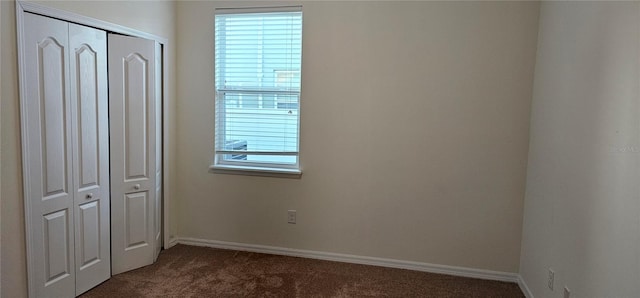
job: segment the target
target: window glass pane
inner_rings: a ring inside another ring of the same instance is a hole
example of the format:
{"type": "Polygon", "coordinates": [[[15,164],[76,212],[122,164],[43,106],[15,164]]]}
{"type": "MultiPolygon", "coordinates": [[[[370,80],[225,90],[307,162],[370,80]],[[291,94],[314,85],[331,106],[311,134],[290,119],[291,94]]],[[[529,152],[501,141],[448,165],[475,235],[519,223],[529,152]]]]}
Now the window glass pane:
{"type": "Polygon", "coordinates": [[[271,109],[276,108],[275,99],[276,101],[276,95],[274,94],[263,94],[262,97],[262,108],[267,109],[271,109]]]}
{"type": "Polygon", "coordinates": [[[297,145],[298,125],[298,111],[287,109],[263,109],[242,107],[238,108],[226,107],[224,126],[225,142],[234,141],[246,141],[248,151],[256,151],[293,152],[298,151],[297,145]]]}
{"type": "Polygon", "coordinates": [[[274,164],[297,164],[298,139],[301,61],[302,12],[289,12],[271,13],[240,13],[216,15],[215,29],[216,117],[216,151],[236,151],[218,155],[223,161],[274,164]]]}
{"type": "Polygon", "coordinates": [[[259,108],[259,95],[257,94],[247,94],[242,96],[241,107],[242,108],[248,108],[255,109],[259,108]]]}
{"type": "Polygon", "coordinates": [[[298,95],[278,95],[276,100],[278,109],[293,110],[297,110],[299,105],[298,99],[298,95]]]}
{"type": "Polygon", "coordinates": [[[247,155],[247,161],[256,162],[280,163],[289,164],[295,164],[296,162],[296,157],[294,156],[285,156],[265,155],[247,155]]]}

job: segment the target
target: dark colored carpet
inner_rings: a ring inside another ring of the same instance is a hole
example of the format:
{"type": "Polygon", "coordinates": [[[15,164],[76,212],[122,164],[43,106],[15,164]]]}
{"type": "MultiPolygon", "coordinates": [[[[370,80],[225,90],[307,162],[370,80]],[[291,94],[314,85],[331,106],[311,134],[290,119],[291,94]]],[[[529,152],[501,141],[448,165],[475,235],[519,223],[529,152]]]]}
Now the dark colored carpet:
{"type": "Polygon", "coordinates": [[[97,297],[524,297],[517,284],[451,276],[406,270],[282,256],[198,247],[182,245],[178,245],[161,253],[157,262],[150,266],[114,276],[109,280],[83,295],[84,298],[97,297]]]}

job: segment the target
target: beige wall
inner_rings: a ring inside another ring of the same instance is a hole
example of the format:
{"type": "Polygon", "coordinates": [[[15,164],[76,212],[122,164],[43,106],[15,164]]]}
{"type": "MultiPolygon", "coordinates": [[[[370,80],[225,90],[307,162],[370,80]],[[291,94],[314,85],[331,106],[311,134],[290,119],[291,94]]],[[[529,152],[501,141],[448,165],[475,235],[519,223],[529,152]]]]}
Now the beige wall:
{"type": "MultiPolygon", "coordinates": [[[[2,202],[2,190],[1,192],[2,186],[2,175],[0,175],[0,256],[2,255],[2,202]]],[[[2,258],[0,257],[0,294],[1,296],[2,282],[2,258]]],[[[3,69],[2,66],[2,47],[3,45],[0,41],[0,70],[3,69]]],[[[0,5],[0,33],[2,29],[2,5],[0,5]]],[[[2,167],[2,147],[0,144],[0,170],[2,167]]],[[[1,123],[2,117],[0,112],[0,141],[2,134],[2,127],[1,123]]],[[[1,89],[2,91],[2,82],[0,79],[0,101],[1,103],[2,94],[1,89]]],[[[2,75],[1,70],[0,72],[0,76],[2,75]]]]}
{"type": "Polygon", "coordinates": [[[213,57],[213,19],[215,6],[270,5],[266,3],[235,2],[231,3],[185,1],[177,3],[178,123],[178,232],[180,236],[416,261],[510,272],[518,272],[527,156],[530,106],[538,24],[538,3],[532,2],[304,2],[302,109],[301,114],[301,162],[304,173],[300,180],[291,179],[212,174],[207,171],[213,157],[214,121],[213,57]],[[299,222],[293,226],[286,222],[287,209],[297,209],[299,222]]]}
{"type": "MultiPolygon", "coordinates": [[[[2,236],[1,267],[2,287],[0,295],[4,297],[19,297],[26,296],[26,268],[21,160],[19,105],[17,78],[15,12],[15,2],[3,0],[1,14],[1,41],[2,53],[1,102],[2,154],[1,158],[2,196],[1,220],[2,236]]],[[[82,2],[78,1],[62,2],[53,2],[47,1],[42,3],[48,6],[58,8],[133,28],[167,38],[174,43],[175,16],[174,3],[165,1],[148,2],[144,1],[117,2],[95,1],[82,2]]],[[[174,74],[175,60],[175,49],[172,43],[170,48],[169,73],[174,74]]],[[[170,78],[169,84],[171,105],[175,105],[173,93],[175,92],[175,78],[170,78]]]]}
{"type": "MultiPolygon", "coordinates": [[[[1,189],[2,183],[2,177],[0,174],[0,256],[2,255],[2,203],[1,205],[2,199],[2,193],[1,189]]],[[[0,70],[2,69],[2,43],[0,43],[0,70]]],[[[2,283],[2,270],[0,269],[0,295],[1,295],[2,283]]],[[[0,146],[0,169],[2,168],[1,163],[2,165],[2,146],[0,146]]],[[[2,120],[1,122],[2,117],[0,112],[0,139],[1,141],[2,131],[1,126],[2,120]]],[[[1,89],[2,91],[2,82],[0,79],[0,101],[1,103],[2,94],[1,89]]],[[[0,18],[2,17],[2,5],[0,5],[0,18]]],[[[0,19],[0,33],[2,26],[2,20],[0,19]]],[[[0,257],[0,268],[2,267],[2,258],[0,257]]],[[[0,71],[0,76],[3,74],[0,71]]]]}
{"type": "Polygon", "coordinates": [[[562,289],[566,284],[572,293],[571,297],[640,297],[640,200],[639,196],[640,118],[639,86],[640,70],[640,3],[586,2],[581,3],[545,2],[541,5],[539,38],[531,122],[531,134],[521,261],[521,274],[535,297],[563,297],[562,289]],[[555,269],[555,289],[552,293],[547,287],[547,268],[555,269]]]}
{"type": "MultiPolygon", "coordinates": [[[[178,217],[171,229],[181,236],[399,259],[511,272],[518,272],[529,118],[538,18],[538,3],[471,2],[304,2],[304,27],[301,161],[304,172],[301,180],[212,174],[206,171],[212,159],[213,137],[213,10],[219,2],[90,2],[43,2],[49,5],[166,37],[177,40],[177,66],[171,61],[169,67],[177,86],[175,115],[170,115],[179,146],[172,145],[177,155],[173,161],[174,207],[178,217]],[[298,209],[298,225],[286,224],[286,209],[298,209]]],[[[24,220],[23,216],[14,1],[1,1],[2,71],[1,133],[2,143],[2,225],[2,297],[18,297],[26,295],[24,220]]]]}

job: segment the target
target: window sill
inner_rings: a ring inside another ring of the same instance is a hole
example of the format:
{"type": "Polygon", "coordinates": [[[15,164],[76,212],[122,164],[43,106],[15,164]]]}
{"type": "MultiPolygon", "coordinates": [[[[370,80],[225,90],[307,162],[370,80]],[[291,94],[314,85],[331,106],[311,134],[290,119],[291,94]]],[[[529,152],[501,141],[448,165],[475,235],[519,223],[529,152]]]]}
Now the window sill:
{"type": "Polygon", "coordinates": [[[235,166],[231,165],[210,165],[209,168],[209,172],[217,174],[231,174],[238,175],[261,176],[268,177],[291,178],[297,179],[301,178],[302,172],[301,170],[297,169],[269,168],[257,167],[235,166]]]}

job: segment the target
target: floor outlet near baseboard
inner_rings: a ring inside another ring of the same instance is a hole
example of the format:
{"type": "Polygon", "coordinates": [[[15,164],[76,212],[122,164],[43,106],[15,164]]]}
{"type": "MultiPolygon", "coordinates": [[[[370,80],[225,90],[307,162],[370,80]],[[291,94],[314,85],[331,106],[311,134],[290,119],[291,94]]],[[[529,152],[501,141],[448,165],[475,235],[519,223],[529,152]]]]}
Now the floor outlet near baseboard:
{"type": "Polygon", "coordinates": [[[296,224],[296,210],[288,210],[288,215],[287,220],[289,224],[296,224]]]}

